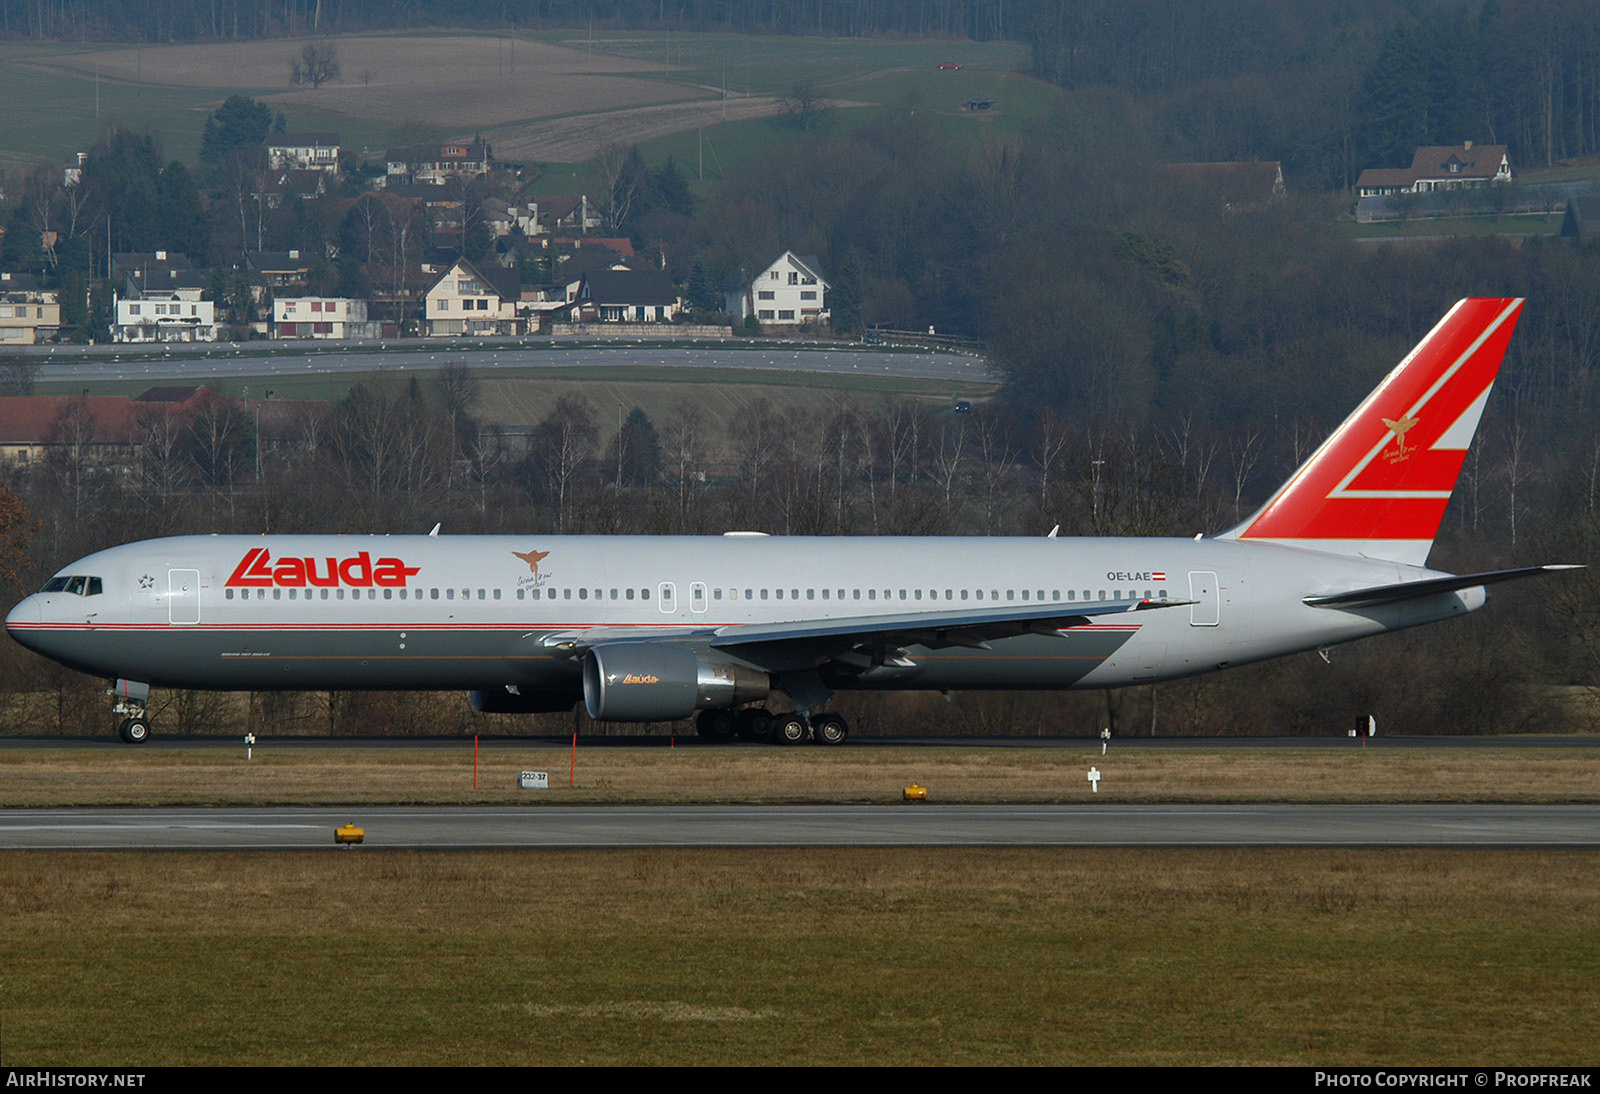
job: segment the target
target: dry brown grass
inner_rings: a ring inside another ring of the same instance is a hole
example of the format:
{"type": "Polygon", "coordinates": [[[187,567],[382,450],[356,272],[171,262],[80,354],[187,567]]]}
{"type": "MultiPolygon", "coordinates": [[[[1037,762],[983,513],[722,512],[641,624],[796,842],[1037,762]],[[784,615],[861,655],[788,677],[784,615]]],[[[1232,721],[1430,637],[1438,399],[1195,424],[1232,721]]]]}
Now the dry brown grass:
{"type": "Polygon", "coordinates": [[[1396,851],[855,850],[486,853],[0,854],[0,1050],[7,1064],[134,1066],[189,1064],[935,1063],[1581,1065],[1591,1061],[1600,1011],[1600,952],[1592,937],[1600,902],[1600,856],[1593,852],[1396,851]]]}
{"type": "MultiPolygon", "coordinates": [[[[428,127],[460,132],[475,132],[537,119],[702,98],[712,92],[692,85],[622,75],[626,73],[666,73],[663,64],[521,40],[512,51],[497,38],[450,35],[434,37],[373,35],[336,38],[343,82],[289,90],[289,71],[302,43],[293,40],[163,46],[65,55],[50,59],[50,65],[133,83],[220,90],[256,89],[259,100],[292,114],[296,107],[314,108],[381,125],[428,127]]],[[[511,155],[496,145],[499,158],[511,155]]]]}
{"type": "Polygon", "coordinates": [[[473,790],[472,740],[451,748],[298,748],[264,739],[249,762],[238,749],[139,749],[109,744],[102,748],[50,750],[20,749],[0,752],[0,806],[138,805],[699,803],[714,802],[892,802],[913,782],[927,786],[931,802],[1094,802],[1110,803],[1279,801],[1316,802],[1589,802],[1600,800],[1600,758],[1593,750],[1413,749],[1168,750],[1076,748],[780,748],[769,746],[587,747],[580,737],[574,786],[568,787],[571,756],[568,748],[498,743],[480,750],[478,789],[473,790]],[[545,770],[552,789],[535,793],[515,788],[520,770],[545,770]],[[1092,765],[1103,773],[1099,793],[1093,793],[1085,775],[1092,765]]]}
{"type": "MultiPolygon", "coordinates": [[[[786,108],[778,98],[757,96],[724,101],[676,102],[553,118],[500,128],[492,134],[496,155],[509,160],[579,163],[593,159],[611,146],[628,147],[697,128],[774,116],[783,113],[786,108]]],[[[829,100],[829,108],[863,106],[868,104],[842,100],[829,100]]]]}

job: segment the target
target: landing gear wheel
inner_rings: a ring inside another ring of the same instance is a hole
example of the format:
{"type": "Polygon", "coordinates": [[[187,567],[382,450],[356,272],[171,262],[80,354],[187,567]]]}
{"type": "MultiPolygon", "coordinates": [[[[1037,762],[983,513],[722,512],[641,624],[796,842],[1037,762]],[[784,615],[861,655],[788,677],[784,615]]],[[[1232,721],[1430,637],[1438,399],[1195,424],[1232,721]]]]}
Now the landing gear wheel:
{"type": "Polygon", "coordinates": [[[774,722],[773,716],[764,708],[754,707],[741,710],[735,715],[735,732],[742,740],[760,740],[770,738],[774,722]]]}
{"type": "Polygon", "coordinates": [[[709,709],[701,712],[696,718],[696,728],[699,735],[706,740],[723,741],[732,737],[735,729],[735,721],[733,712],[725,709],[709,709]]]}
{"type": "Polygon", "coordinates": [[[141,717],[131,717],[124,720],[119,727],[119,734],[124,742],[132,744],[141,744],[148,741],[150,734],[150,727],[148,721],[141,717]]]}
{"type": "Polygon", "coordinates": [[[848,723],[841,715],[829,713],[814,721],[814,740],[819,744],[834,746],[842,745],[846,741],[849,731],[848,723]]]}
{"type": "Polygon", "coordinates": [[[772,729],[772,739],[775,744],[792,745],[803,743],[809,735],[809,727],[805,719],[798,713],[779,715],[774,721],[772,729]]]}

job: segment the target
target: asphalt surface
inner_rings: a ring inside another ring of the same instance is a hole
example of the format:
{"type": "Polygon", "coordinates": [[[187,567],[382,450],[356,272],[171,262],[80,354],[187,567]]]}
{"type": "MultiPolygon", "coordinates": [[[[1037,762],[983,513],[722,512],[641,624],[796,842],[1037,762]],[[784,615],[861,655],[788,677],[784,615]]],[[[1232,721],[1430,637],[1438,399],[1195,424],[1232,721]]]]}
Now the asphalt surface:
{"type": "Polygon", "coordinates": [[[953,381],[989,382],[995,379],[983,357],[955,353],[873,349],[848,344],[741,341],[722,346],[688,346],[647,342],[607,345],[491,340],[439,344],[427,339],[398,342],[317,345],[313,350],[305,343],[214,343],[138,350],[111,356],[104,347],[40,346],[27,355],[39,365],[36,383],[95,383],[130,380],[157,383],[180,380],[304,377],[321,374],[436,370],[448,363],[461,363],[473,369],[646,367],[742,369],[953,381]]]}
{"type": "Polygon", "coordinates": [[[352,822],[365,830],[363,849],[849,847],[1291,847],[1600,848],[1600,805],[1145,805],[1141,806],[955,805],[912,804],[870,806],[625,806],[250,808],[0,810],[0,849],[238,850],[334,848],[334,828],[352,822]]]}

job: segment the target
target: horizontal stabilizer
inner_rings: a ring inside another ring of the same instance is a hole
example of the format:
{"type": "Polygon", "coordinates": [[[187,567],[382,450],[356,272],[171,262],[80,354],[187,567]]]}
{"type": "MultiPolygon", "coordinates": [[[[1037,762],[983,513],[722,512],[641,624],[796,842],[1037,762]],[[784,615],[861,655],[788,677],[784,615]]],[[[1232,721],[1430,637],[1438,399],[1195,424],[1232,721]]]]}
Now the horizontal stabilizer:
{"type": "Polygon", "coordinates": [[[1350,609],[1397,603],[1428,596],[1554,572],[1585,568],[1579,565],[1553,564],[1463,575],[1454,575],[1433,579],[1384,585],[1328,595],[1305,597],[1303,603],[1315,607],[1350,609]]]}

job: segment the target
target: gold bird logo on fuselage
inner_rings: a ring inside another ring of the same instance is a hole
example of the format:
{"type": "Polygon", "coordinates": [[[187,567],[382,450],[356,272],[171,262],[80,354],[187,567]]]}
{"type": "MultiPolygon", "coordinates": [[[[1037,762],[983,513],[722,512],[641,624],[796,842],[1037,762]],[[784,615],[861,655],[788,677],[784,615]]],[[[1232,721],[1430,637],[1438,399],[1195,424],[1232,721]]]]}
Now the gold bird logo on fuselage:
{"type": "Polygon", "coordinates": [[[549,552],[530,551],[525,553],[512,550],[512,554],[521,559],[529,565],[532,574],[536,580],[539,576],[539,563],[548,557],[549,552]]]}

